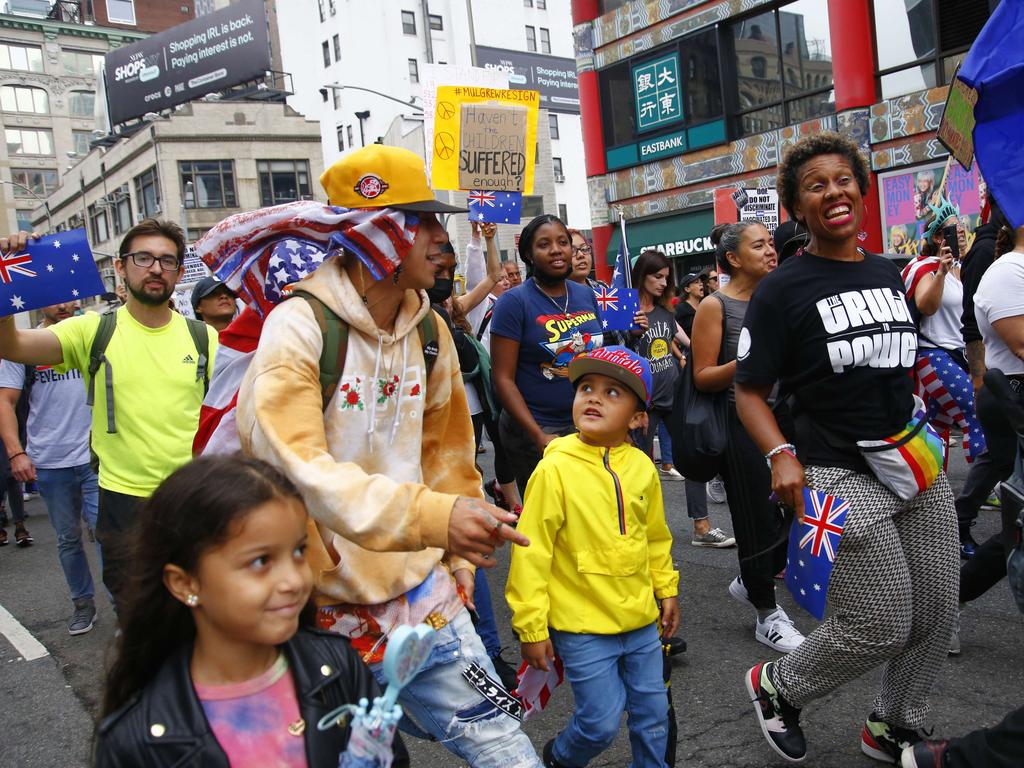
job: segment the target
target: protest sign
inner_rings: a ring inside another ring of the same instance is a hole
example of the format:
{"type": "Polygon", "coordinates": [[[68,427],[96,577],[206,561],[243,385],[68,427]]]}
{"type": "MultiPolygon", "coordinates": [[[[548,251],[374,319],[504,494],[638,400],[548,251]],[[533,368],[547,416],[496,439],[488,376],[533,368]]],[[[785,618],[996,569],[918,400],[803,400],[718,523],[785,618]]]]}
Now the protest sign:
{"type": "Polygon", "coordinates": [[[739,211],[739,221],[756,221],[764,225],[773,234],[779,223],[779,203],[777,190],[773,188],[744,188],[746,201],[739,211]]]}
{"type": "Polygon", "coordinates": [[[978,97],[978,92],[954,76],[949,92],[937,134],[939,140],[963,168],[969,171],[973,162],[974,153],[973,134],[975,123],[974,110],[978,97]]]}
{"type": "Polygon", "coordinates": [[[539,94],[535,91],[493,89],[456,86],[440,86],[437,91],[433,142],[432,185],[435,189],[464,189],[532,193],[533,188],[539,94]]]}

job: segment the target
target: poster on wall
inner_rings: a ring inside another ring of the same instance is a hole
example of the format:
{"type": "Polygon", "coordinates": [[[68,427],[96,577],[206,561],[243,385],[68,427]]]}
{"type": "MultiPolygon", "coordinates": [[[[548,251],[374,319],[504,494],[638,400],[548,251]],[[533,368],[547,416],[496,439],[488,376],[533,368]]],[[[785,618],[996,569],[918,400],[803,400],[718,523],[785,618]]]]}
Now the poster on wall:
{"type": "MultiPolygon", "coordinates": [[[[925,220],[929,216],[928,201],[940,186],[947,163],[943,160],[927,164],[879,174],[881,221],[885,252],[912,258],[919,254],[924,234],[925,220]]],[[[978,225],[984,183],[980,176],[977,163],[967,172],[956,162],[950,164],[945,195],[959,210],[961,221],[967,235],[968,249],[973,242],[975,229],[978,225]]]]}

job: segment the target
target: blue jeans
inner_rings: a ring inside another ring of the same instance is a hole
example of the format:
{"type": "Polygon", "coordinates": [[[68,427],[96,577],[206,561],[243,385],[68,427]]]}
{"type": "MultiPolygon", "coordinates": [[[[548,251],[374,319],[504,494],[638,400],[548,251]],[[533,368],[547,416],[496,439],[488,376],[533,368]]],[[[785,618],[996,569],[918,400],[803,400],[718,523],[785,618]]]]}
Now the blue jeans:
{"type": "Polygon", "coordinates": [[[475,628],[486,650],[489,657],[493,658],[499,655],[501,651],[501,646],[485,569],[478,568],[475,575],[474,598],[477,616],[475,628]]]}
{"type": "MultiPolygon", "coordinates": [[[[81,538],[81,524],[83,520],[89,528],[95,530],[97,519],[98,493],[98,480],[88,463],[74,467],[51,469],[37,469],[37,483],[51,522],[57,534],[58,557],[73,600],[94,597],[94,584],[81,538]]],[[[97,553],[101,549],[97,542],[97,553]]]]}
{"type": "Polygon", "coordinates": [[[668,730],[668,702],[663,676],[663,654],[656,624],[617,635],[581,634],[550,630],[555,650],[564,663],[565,678],[571,685],[575,700],[575,711],[568,725],[555,739],[553,750],[555,760],[566,766],[581,768],[612,744],[618,732],[623,710],[628,710],[628,726],[632,755],[631,768],[664,768],[668,730]]]}
{"type": "MultiPolygon", "coordinates": [[[[424,667],[402,691],[398,700],[405,714],[399,725],[402,730],[420,738],[433,738],[474,768],[543,768],[528,737],[522,731],[518,721],[500,710],[467,682],[462,673],[469,663],[475,663],[500,685],[499,679],[466,609],[462,609],[448,624],[437,631],[434,646],[424,667]]],[[[388,685],[379,662],[369,666],[381,687],[388,685]]]]}

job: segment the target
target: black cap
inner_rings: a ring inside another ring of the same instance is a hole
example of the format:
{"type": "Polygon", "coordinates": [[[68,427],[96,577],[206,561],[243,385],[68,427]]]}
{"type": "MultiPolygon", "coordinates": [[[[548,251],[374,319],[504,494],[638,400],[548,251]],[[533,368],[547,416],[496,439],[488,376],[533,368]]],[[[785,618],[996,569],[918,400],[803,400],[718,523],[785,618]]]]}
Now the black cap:
{"type": "Polygon", "coordinates": [[[233,297],[237,295],[229,288],[216,276],[211,275],[203,278],[196,283],[192,291],[191,298],[191,304],[194,310],[196,310],[201,300],[205,298],[221,287],[226,288],[233,297]]]}
{"type": "Polygon", "coordinates": [[[809,233],[803,225],[793,220],[788,220],[778,225],[773,236],[775,249],[778,256],[779,263],[792,256],[809,241],[809,233]]]}
{"type": "Polygon", "coordinates": [[[682,289],[684,289],[694,282],[700,280],[700,275],[696,273],[688,273],[680,280],[679,287],[682,289]]]}

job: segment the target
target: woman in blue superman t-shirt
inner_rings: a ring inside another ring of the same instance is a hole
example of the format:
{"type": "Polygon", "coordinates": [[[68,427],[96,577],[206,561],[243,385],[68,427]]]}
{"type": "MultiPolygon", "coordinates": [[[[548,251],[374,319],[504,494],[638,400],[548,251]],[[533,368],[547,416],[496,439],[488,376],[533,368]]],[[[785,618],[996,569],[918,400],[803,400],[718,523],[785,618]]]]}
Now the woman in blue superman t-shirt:
{"type": "Polygon", "coordinates": [[[567,280],[571,272],[572,247],[570,234],[562,221],[551,214],[535,217],[523,230],[519,242],[519,253],[528,266],[530,277],[521,285],[503,294],[495,304],[491,326],[492,379],[503,408],[499,422],[500,433],[521,492],[525,492],[525,486],[546,445],[554,438],[574,431],[571,412],[574,391],[567,377],[568,362],[576,355],[601,346],[603,342],[602,326],[594,293],[590,288],[567,280]]]}

